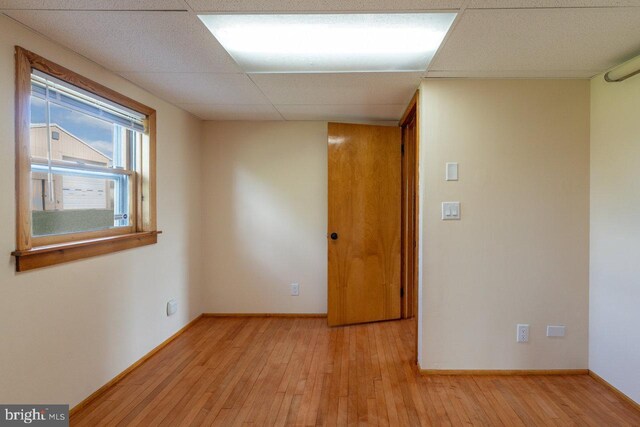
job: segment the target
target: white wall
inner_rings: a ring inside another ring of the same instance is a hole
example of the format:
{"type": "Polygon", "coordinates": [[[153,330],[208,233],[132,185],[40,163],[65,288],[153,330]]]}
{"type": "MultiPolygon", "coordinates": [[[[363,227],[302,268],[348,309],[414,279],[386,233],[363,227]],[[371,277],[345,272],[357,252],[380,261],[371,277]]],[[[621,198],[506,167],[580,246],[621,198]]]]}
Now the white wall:
{"type": "Polygon", "coordinates": [[[202,193],[204,201],[204,311],[218,313],[326,313],[327,295],[327,122],[207,122],[205,126],[205,143],[202,156],[202,193]],[[289,283],[300,283],[300,296],[290,296],[289,283]]]}
{"type": "Polygon", "coordinates": [[[421,194],[423,206],[422,317],[420,365],[424,369],[587,369],[589,212],[589,82],[566,80],[428,80],[421,85],[421,194]],[[461,201],[462,221],[440,221],[441,201],[461,201]],[[519,345],[516,341],[516,323],[529,323],[531,327],[530,343],[519,345]],[[545,337],[546,324],[565,324],[568,334],[562,339],[545,337]],[[445,162],[459,162],[459,182],[444,182],[445,162]]]}
{"type": "Polygon", "coordinates": [[[202,312],[200,301],[200,236],[201,206],[199,158],[200,154],[201,122],[100,67],[22,27],[4,16],[0,16],[0,76],[0,185],[0,248],[5,260],[0,267],[0,339],[0,403],[68,403],[73,406],[110,380],[202,312]],[[11,253],[15,247],[14,131],[14,45],[19,45],[157,109],[158,125],[157,153],[158,161],[158,226],[163,231],[158,244],[18,274],[11,253]],[[178,298],[180,305],[178,313],[169,319],[165,315],[165,304],[169,298],[178,298]]]}
{"type": "Polygon", "coordinates": [[[619,83],[606,83],[601,75],[591,80],[591,226],[589,368],[637,402],[640,402],[640,158],[640,75],[619,83]]]}

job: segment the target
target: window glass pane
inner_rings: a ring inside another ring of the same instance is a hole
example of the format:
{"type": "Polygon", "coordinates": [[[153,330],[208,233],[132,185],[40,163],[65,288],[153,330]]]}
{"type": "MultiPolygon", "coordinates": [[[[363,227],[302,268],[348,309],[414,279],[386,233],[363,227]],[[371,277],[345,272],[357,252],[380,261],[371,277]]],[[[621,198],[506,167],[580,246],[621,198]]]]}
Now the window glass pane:
{"type": "MultiPolygon", "coordinates": [[[[91,105],[91,100],[85,94],[81,103],[72,93],[68,96],[61,92],[64,88],[53,89],[41,81],[32,84],[30,137],[32,181],[31,194],[32,236],[42,236],[100,230],[131,225],[130,186],[129,171],[134,169],[134,148],[143,134],[131,125],[123,125],[117,114],[91,105]]],[[[98,98],[95,105],[100,105],[98,98]]]]}
{"type": "Polygon", "coordinates": [[[129,200],[129,177],[125,175],[106,176],[97,174],[93,175],[74,171],[63,171],[56,168],[51,175],[51,185],[49,185],[49,175],[47,167],[34,165],[32,169],[32,232],[34,236],[39,236],[108,229],[114,227],[130,225],[129,200]]]}
{"type": "Polygon", "coordinates": [[[54,146],[52,159],[57,158],[74,161],[81,163],[87,161],[111,167],[113,166],[114,136],[114,125],[92,117],[88,115],[52,104],[50,115],[50,125],[51,131],[59,131],[60,137],[54,146]]]}
{"type": "Polygon", "coordinates": [[[31,154],[33,158],[48,159],[49,153],[49,142],[51,146],[51,160],[60,160],[95,165],[128,169],[128,161],[130,154],[129,142],[134,132],[118,125],[109,123],[86,114],[50,103],[49,110],[49,126],[47,127],[46,101],[32,96],[31,111],[31,154]],[[47,128],[51,133],[51,142],[47,137],[47,128]],[[117,154],[117,161],[114,163],[114,154],[117,154]]]}

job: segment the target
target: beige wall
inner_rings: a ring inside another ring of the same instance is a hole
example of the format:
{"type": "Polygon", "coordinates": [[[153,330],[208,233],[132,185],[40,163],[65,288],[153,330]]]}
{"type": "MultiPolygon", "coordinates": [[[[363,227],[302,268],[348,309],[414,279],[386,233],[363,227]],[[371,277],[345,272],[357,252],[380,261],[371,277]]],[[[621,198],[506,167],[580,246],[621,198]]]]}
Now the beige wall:
{"type": "MultiPolygon", "coordinates": [[[[0,192],[6,202],[0,204],[0,242],[7,259],[0,272],[2,347],[0,354],[0,402],[66,402],[76,404],[201,312],[261,312],[320,313],[326,311],[326,275],[327,167],[325,122],[208,122],[202,127],[198,120],[77,55],[46,40],[1,16],[0,74],[13,76],[13,45],[18,44],[158,109],[158,222],[164,233],[156,245],[20,274],[14,272],[14,262],[8,255],[15,247],[13,79],[0,80],[0,192]],[[167,319],[164,304],[172,297],[181,301],[178,315],[167,319]],[[289,296],[289,283],[300,283],[300,297],[289,296]]],[[[424,369],[541,369],[587,368],[589,188],[589,82],[583,81],[430,80],[422,85],[422,228],[423,268],[420,361],[424,369]],[[462,201],[462,221],[440,222],[440,202],[450,200],[462,201]],[[460,162],[460,182],[444,182],[444,165],[448,161],[460,162]],[[565,339],[545,338],[545,324],[567,324],[565,339]],[[530,343],[515,343],[515,324],[531,323],[530,343]]],[[[637,350],[606,338],[608,323],[599,318],[612,311],[602,293],[614,293],[622,309],[627,295],[607,287],[620,271],[626,279],[620,286],[632,286],[634,262],[610,271],[605,267],[621,262],[610,238],[598,241],[592,262],[592,274],[603,287],[592,287],[592,296],[600,295],[603,311],[591,309],[592,322],[600,321],[601,329],[592,331],[592,342],[615,346],[627,372],[637,365],[637,350]]],[[[620,222],[603,220],[608,196],[601,194],[616,185],[619,170],[603,148],[608,138],[594,139],[594,234],[615,229],[620,222]]],[[[630,394],[637,393],[592,345],[592,365],[630,394]]],[[[617,153],[630,177],[632,168],[632,119],[628,116],[617,153]]],[[[594,136],[609,113],[600,111],[623,99],[600,95],[594,107],[594,136]]],[[[632,212],[626,212],[624,233],[633,231],[632,212]]],[[[624,245],[630,255],[638,250],[630,240],[624,245]]]]}
{"type": "Polygon", "coordinates": [[[422,223],[422,325],[420,362],[422,369],[542,369],[587,368],[589,212],[589,82],[566,80],[427,80],[422,85],[421,113],[422,223]],[[440,221],[442,201],[461,201],[462,221],[440,221]],[[546,324],[565,324],[568,334],[562,339],[545,337],[546,324]],[[444,182],[445,162],[459,162],[459,182],[444,182]],[[530,323],[530,343],[518,344],[516,340],[516,323],[530,323]]]}
{"type": "Polygon", "coordinates": [[[204,201],[204,308],[206,312],[227,313],[326,313],[327,263],[326,229],[327,217],[327,122],[208,122],[205,126],[205,141],[202,158],[202,193],[204,201]],[[290,295],[290,283],[300,283],[300,295],[296,297],[290,295]]]}
{"type": "Polygon", "coordinates": [[[601,75],[591,80],[591,236],[589,368],[636,401],[640,402],[640,179],[640,75],[619,83],[606,83],[601,75]]]}
{"type": "Polygon", "coordinates": [[[0,175],[0,250],[4,258],[0,271],[0,339],[0,403],[78,403],[202,312],[200,290],[200,231],[201,207],[199,157],[201,130],[200,121],[77,55],[37,35],[5,17],[0,16],[0,76],[0,175]],[[157,109],[158,115],[158,225],[163,232],[158,244],[19,274],[15,273],[15,262],[9,255],[15,246],[14,160],[14,48],[17,44],[157,109]],[[165,317],[165,304],[171,297],[179,300],[179,311],[175,316],[165,317]]]}

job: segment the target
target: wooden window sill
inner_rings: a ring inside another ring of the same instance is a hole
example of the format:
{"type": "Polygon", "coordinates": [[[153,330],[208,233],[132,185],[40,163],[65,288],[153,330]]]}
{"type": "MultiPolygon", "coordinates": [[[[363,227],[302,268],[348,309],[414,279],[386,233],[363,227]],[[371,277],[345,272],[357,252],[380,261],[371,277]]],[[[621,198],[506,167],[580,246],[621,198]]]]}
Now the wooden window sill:
{"type": "Polygon", "coordinates": [[[149,231],[77,241],[36,247],[26,250],[11,252],[16,259],[16,271],[20,272],[86,258],[157,243],[157,236],[162,231],[149,231]]]}

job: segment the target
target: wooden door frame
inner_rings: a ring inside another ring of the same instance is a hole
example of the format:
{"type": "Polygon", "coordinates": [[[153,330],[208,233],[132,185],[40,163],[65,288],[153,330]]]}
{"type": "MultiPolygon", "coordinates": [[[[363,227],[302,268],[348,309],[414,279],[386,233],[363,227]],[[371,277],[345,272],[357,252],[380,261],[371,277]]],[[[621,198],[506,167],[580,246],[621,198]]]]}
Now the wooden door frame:
{"type": "Polygon", "coordinates": [[[418,298],[419,276],[419,147],[419,121],[420,117],[419,102],[419,90],[417,90],[400,120],[399,125],[402,129],[402,136],[403,152],[401,174],[402,178],[401,245],[401,286],[403,290],[401,301],[401,317],[404,319],[413,317],[415,322],[416,343],[415,350],[415,357],[417,362],[418,338],[418,312],[419,302],[418,298]],[[408,126],[413,122],[415,123],[413,137],[407,140],[406,135],[408,126]],[[410,244],[406,244],[408,240],[413,242],[412,251],[410,244]],[[408,196],[413,203],[406,201],[408,196]]]}

